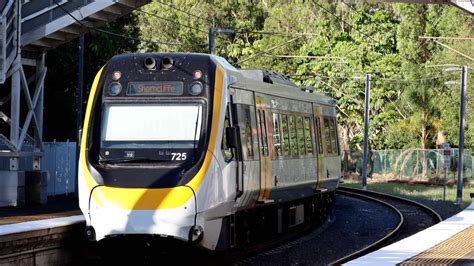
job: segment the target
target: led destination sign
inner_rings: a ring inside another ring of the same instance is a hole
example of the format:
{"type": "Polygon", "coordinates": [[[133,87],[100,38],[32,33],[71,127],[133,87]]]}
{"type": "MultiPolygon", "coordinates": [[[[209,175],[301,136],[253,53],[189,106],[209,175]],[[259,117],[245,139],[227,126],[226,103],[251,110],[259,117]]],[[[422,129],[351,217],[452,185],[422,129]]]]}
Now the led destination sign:
{"type": "Polygon", "coordinates": [[[175,81],[154,81],[152,82],[129,82],[127,90],[127,95],[183,95],[183,82],[175,81]]]}

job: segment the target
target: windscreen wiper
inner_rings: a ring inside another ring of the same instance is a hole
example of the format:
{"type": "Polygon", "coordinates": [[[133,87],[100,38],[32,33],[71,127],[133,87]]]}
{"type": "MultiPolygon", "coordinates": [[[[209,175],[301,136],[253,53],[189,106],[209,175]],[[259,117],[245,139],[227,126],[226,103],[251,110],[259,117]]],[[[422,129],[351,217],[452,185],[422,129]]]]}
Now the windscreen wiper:
{"type": "Polygon", "coordinates": [[[193,143],[193,164],[194,164],[196,157],[197,152],[196,145],[196,141],[198,128],[199,116],[200,112],[199,114],[200,108],[202,106],[198,106],[197,116],[196,118],[195,125],[195,129],[193,143]]]}

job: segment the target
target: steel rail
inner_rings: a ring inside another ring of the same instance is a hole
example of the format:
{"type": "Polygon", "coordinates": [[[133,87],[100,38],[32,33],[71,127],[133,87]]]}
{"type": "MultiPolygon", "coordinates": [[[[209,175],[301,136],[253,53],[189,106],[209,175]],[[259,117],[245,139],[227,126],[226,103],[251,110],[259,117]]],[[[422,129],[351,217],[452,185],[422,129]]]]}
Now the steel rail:
{"type": "Polygon", "coordinates": [[[395,199],[403,202],[407,202],[413,205],[415,205],[427,211],[426,212],[434,219],[437,224],[443,220],[441,216],[434,210],[426,205],[416,201],[398,196],[386,193],[373,191],[364,191],[360,189],[353,188],[342,186],[338,187],[338,191],[351,191],[355,193],[361,193],[371,195],[377,195],[383,197],[395,199]]]}
{"type": "Polygon", "coordinates": [[[372,197],[369,195],[374,195],[400,201],[414,205],[422,209],[431,216],[432,219],[437,223],[442,221],[441,216],[431,208],[425,205],[415,201],[397,196],[385,193],[372,191],[364,191],[364,190],[340,186],[338,189],[337,193],[344,194],[356,197],[368,199],[378,202],[390,207],[391,209],[396,210],[400,217],[400,223],[393,230],[383,237],[375,242],[365,247],[346,256],[335,261],[330,263],[330,265],[340,265],[347,262],[369,253],[370,252],[383,247],[386,242],[393,236],[401,231],[402,227],[405,222],[403,215],[396,207],[389,203],[383,201],[383,200],[372,197]]]}
{"type": "Polygon", "coordinates": [[[362,193],[353,192],[344,190],[339,187],[337,193],[348,195],[353,197],[362,198],[362,199],[374,201],[387,207],[394,211],[398,215],[400,220],[396,227],[380,239],[369,245],[348,255],[330,263],[330,265],[340,265],[363,255],[367,254],[372,251],[376,249],[385,243],[389,239],[401,230],[402,227],[405,222],[403,214],[394,206],[388,203],[378,199],[365,195],[362,193]]]}

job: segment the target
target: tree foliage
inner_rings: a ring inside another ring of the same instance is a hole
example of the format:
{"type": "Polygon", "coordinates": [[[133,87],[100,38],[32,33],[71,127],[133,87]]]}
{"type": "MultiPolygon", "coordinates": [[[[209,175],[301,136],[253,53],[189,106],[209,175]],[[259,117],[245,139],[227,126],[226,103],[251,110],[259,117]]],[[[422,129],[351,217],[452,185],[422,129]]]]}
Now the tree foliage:
{"type": "MultiPolygon", "coordinates": [[[[48,73],[45,80],[44,137],[47,140],[59,139],[57,140],[75,139],[77,135],[76,128],[77,101],[78,67],[78,60],[79,40],[76,39],[47,53],[46,58],[46,65],[48,68],[48,73]]],[[[138,40],[129,39],[138,37],[139,30],[136,16],[132,14],[102,27],[105,30],[126,35],[131,38],[124,38],[111,35],[97,31],[92,31],[85,35],[84,64],[83,99],[84,103],[87,101],[88,93],[97,72],[112,56],[119,53],[132,52],[137,50],[138,40]]]]}
{"type": "MultiPolygon", "coordinates": [[[[301,85],[312,86],[338,100],[338,116],[341,126],[339,130],[343,149],[360,149],[362,141],[364,105],[364,79],[354,80],[356,76],[363,77],[367,73],[372,73],[370,113],[370,144],[372,149],[401,148],[432,148],[445,141],[457,146],[459,111],[459,86],[444,85],[444,81],[453,80],[459,81],[459,75],[448,74],[443,71],[445,64],[472,65],[472,61],[421,36],[447,36],[474,37],[474,18],[453,7],[440,5],[425,5],[368,3],[356,1],[276,1],[272,0],[254,1],[204,1],[186,0],[160,1],[156,0],[115,23],[108,25],[107,29],[141,39],[134,41],[94,32],[86,36],[86,86],[90,85],[95,73],[102,64],[115,54],[126,52],[189,52],[208,53],[208,29],[234,29],[235,33],[216,33],[214,52],[237,67],[269,69],[287,75],[301,85]],[[280,34],[276,33],[311,33],[307,34],[280,34]]],[[[77,42],[73,42],[48,54],[49,72],[74,77],[70,79],[57,79],[50,75],[47,83],[48,93],[69,99],[68,104],[73,105],[75,100],[67,95],[74,95],[76,83],[77,42]],[[57,69],[55,66],[69,65],[73,67],[57,69]]],[[[466,146],[474,148],[474,106],[474,89],[471,70],[469,78],[466,126],[466,146]]],[[[473,41],[447,40],[443,42],[470,56],[474,56],[473,41]]],[[[55,134],[45,134],[52,139],[55,134]]]]}
{"type": "MultiPolygon", "coordinates": [[[[473,36],[474,19],[454,7],[435,5],[385,4],[379,3],[315,1],[309,2],[289,1],[224,1],[216,3],[186,0],[176,0],[168,2],[153,1],[143,10],[154,15],[140,14],[139,25],[141,37],[148,40],[179,43],[184,45],[151,45],[145,42],[140,43],[140,51],[168,52],[173,51],[206,52],[207,46],[185,46],[189,44],[208,44],[207,28],[235,29],[238,33],[229,35],[216,34],[216,53],[238,67],[247,68],[265,68],[288,75],[300,84],[313,86],[338,100],[340,132],[344,149],[360,147],[362,140],[364,81],[351,78],[369,73],[373,75],[371,86],[370,143],[374,149],[415,147],[426,148],[436,147],[443,135],[453,146],[457,144],[458,101],[456,89],[445,87],[444,82],[449,78],[438,68],[430,68],[431,65],[450,64],[468,64],[468,60],[420,36],[473,36]],[[300,33],[312,34],[264,34],[257,32],[300,33]],[[283,57],[288,55],[309,57],[283,57]]],[[[465,53],[473,55],[472,42],[450,42],[465,53]]],[[[474,140],[469,124],[474,118],[468,107],[467,145],[473,146],[474,140]]],[[[471,84],[468,89],[468,96],[474,92],[471,84]]],[[[467,100],[472,104],[473,96],[467,100]]]]}

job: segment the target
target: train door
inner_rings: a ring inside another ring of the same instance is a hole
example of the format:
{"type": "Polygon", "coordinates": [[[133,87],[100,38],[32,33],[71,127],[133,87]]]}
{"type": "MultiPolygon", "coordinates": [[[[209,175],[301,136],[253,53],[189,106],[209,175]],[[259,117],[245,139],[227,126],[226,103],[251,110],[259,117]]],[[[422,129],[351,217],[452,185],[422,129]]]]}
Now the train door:
{"type": "Polygon", "coordinates": [[[264,98],[256,95],[256,112],[259,143],[260,173],[260,191],[258,199],[259,202],[269,202],[268,198],[270,193],[271,185],[271,177],[270,179],[271,171],[270,159],[269,140],[269,136],[268,136],[270,124],[269,125],[267,117],[269,117],[270,111],[269,109],[265,107],[264,98]]]}
{"type": "Polygon", "coordinates": [[[229,103],[226,109],[225,119],[224,124],[225,131],[224,136],[223,146],[224,152],[224,159],[229,162],[228,166],[229,168],[228,173],[231,178],[235,176],[236,186],[236,198],[240,197],[243,193],[243,162],[241,145],[240,132],[242,130],[239,125],[239,121],[237,111],[237,106],[234,102],[234,97],[230,94],[229,103]]]}
{"type": "Polygon", "coordinates": [[[321,107],[319,106],[314,106],[313,110],[314,114],[315,136],[317,152],[316,151],[317,163],[317,188],[321,188],[321,179],[323,179],[325,170],[324,167],[324,151],[325,149],[323,145],[323,139],[324,137],[322,133],[323,125],[322,126],[323,121],[321,113],[321,107]]]}

